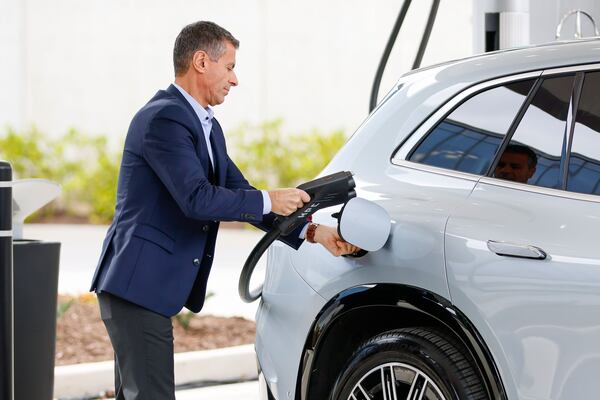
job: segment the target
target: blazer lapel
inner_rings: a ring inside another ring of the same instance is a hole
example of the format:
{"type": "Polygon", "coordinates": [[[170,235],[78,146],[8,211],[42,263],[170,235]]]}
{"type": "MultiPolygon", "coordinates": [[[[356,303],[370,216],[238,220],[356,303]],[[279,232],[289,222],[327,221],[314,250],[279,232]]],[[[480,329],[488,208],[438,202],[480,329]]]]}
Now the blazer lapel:
{"type": "MultiPolygon", "coordinates": [[[[210,159],[208,154],[207,145],[202,126],[195,111],[191,105],[187,100],[175,86],[172,83],[166,90],[166,92],[175,97],[183,104],[189,112],[192,123],[193,124],[196,137],[196,151],[200,159],[206,175],[208,177],[210,165],[210,159]]],[[[213,148],[213,156],[216,154],[213,148]]],[[[217,174],[218,177],[221,174],[217,174]]]]}

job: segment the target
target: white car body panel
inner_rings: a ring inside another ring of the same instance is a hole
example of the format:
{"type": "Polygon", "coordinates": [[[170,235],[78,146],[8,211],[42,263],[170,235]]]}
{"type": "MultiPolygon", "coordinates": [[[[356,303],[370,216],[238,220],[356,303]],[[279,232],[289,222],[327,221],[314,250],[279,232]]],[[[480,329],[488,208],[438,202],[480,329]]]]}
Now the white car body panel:
{"type": "MultiPolygon", "coordinates": [[[[312,324],[326,302],[347,288],[371,283],[397,283],[426,289],[449,300],[468,317],[484,338],[498,367],[509,399],[571,399],[581,397],[600,384],[591,373],[600,371],[600,264],[600,246],[596,245],[600,224],[599,196],[573,196],[540,194],[551,190],[513,189],[510,184],[496,185],[496,179],[435,168],[403,160],[406,150],[392,160],[397,148],[412,134],[405,144],[410,148],[427,129],[418,127],[436,123],[444,112],[439,109],[469,88],[489,81],[529,73],[535,77],[547,70],[576,65],[589,65],[600,62],[600,40],[586,40],[573,43],[542,46],[487,54],[414,72],[403,77],[323,171],[322,175],[344,170],[354,172],[358,196],[374,201],[386,209],[393,221],[390,238],[383,249],[360,258],[335,258],[320,246],[304,243],[297,252],[278,243],[270,249],[267,275],[262,302],[257,317],[257,354],[265,376],[277,400],[294,398],[303,349],[312,324]],[[519,262],[492,253],[484,243],[489,239],[537,245],[549,254],[548,260],[519,262]],[[567,312],[574,303],[588,311],[578,316],[567,312]],[[574,366],[570,371],[563,370],[565,361],[574,366]]],[[[326,209],[314,215],[315,222],[336,224],[330,216],[336,209],[326,209]]]]}
{"type": "MultiPolygon", "coordinates": [[[[547,399],[566,400],[589,397],[589,393],[600,393],[600,382],[596,377],[600,367],[600,249],[597,242],[600,229],[600,203],[566,198],[498,185],[497,180],[489,180],[496,184],[482,183],[478,185],[465,206],[456,211],[448,223],[446,248],[449,279],[453,303],[474,321],[500,365],[504,381],[512,380],[518,391],[518,399],[547,399]],[[520,258],[500,256],[490,251],[485,243],[489,240],[493,240],[540,247],[549,256],[544,260],[527,260],[520,258]],[[575,304],[579,312],[573,312],[575,304]]],[[[512,184],[528,190],[531,186],[512,184]]]]}

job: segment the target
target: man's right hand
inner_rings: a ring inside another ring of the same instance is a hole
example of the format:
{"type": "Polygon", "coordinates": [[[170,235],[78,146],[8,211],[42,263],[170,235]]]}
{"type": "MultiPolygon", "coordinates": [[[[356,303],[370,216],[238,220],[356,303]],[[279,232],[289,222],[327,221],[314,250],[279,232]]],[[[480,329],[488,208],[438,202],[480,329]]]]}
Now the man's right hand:
{"type": "Polygon", "coordinates": [[[277,189],[269,191],[268,192],[271,202],[272,207],[271,208],[272,212],[284,216],[288,216],[306,203],[310,201],[310,196],[303,190],[295,188],[285,188],[283,189],[277,189]]]}

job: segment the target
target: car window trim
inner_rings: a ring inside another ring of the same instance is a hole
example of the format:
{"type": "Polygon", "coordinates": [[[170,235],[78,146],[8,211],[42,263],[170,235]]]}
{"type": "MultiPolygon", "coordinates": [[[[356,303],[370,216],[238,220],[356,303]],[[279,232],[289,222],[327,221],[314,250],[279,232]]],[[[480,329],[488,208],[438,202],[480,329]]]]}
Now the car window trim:
{"type": "MultiPolygon", "coordinates": [[[[393,165],[440,174],[447,176],[466,179],[492,185],[559,197],[596,203],[600,203],[600,196],[591,194],[580,193],[561,189],[555,189],[506,181],[489,176],[492,167],[486,175],[472,174],[428,165],[407,160],[408,156],[432,130],[436,126],[461,104],[469,98],[485,90],[504,84],[532,78],[538,78],[531,89],[537,91],[538,86],[542,84],[544,78],[581,72],[585,74],[600,70],[600,63],[593,63],[531,71],[514,75],[509,75],[476,84],[465,89],[443,104],[397,146],[392,153],[390,161],[393,165]]],[[[505,148],[514,133],[509,130],[497,152],[493,165],[497,163],[501,149],[505,148]]],[[[521,107],[525,110],[528,98],[521,107]]],[[[583,89],[583,85],[578,95],[578,101],[583,89]]],[[[568,152],[570,157],[570,146],[568,152]]]]}
{"type": "MultiPolygon", "coordinates": [[[[565,133],[563,137],[563,145],[561,151],[561,162],[559,167],[561,176],[560,181],[560,189],[553,189],[559,191],[567,191],[568,167],[568,161],[570,158],[570,151],[575,124],[575,116],[572,110],[577,110],[582,89],[584,76],[588,69],[582,70],[582,66],[576,67],[566,67],[549,70],[544,71],[533,87],[527,98],[504,139],[495,156],[494,161],[491,165],[485,176],[494,179],[499,179],[492,176],[500,157],[506,148],[510,143],[514,134],[533,99],[544,82],[548,79],[564,76],[573,76],[573,84],[569,100],[568,112],[565,124],[565,133]]],[[[587,65],[590,67],[595,66],[600,67],[600,64],[587,65]]]]}
{"type": "MultiPolygon", "coordinates": [[[[399,161],[407,161],[417,166],[426,165],[411,161],[407,159],[412,153],[435,127],[465,101],[481,92],[500,86],[506,83],[535,78],[539,78],[542,74],[544,70],[539,70],[519,74],[507,76],[479,83],[465,89],[445,103],[434,112],[418,127],[394,150],[390,161],[395,165],[399,161]]],[[[435,168],[444,169],[440,167],[435,168]]]]}
{"type": "Polygon", "coordinates": [[[581,193],[552,188],[550,188],[505,180],[487,176],[482,176],[479,180],[479,184],[485,184],[498,187],[502,187],[512,189],[550,196],[596,203],[600,203],[600,196],[591,194],[581,193]]]}
{"type": "Polygon", "coordinates": [[[552,68],[544,69],[541,76],[545,77],[564,74],[582,72],[592,72],[596,70],[600,70],[600,63],[593,63],[591,64],[582,64],[565,67],[552,68]]]}
{"type": "MultiPolygon", "coordinates": [[[[394,164],[398,161],[407,159],[408,154],[412,152],[413,148],[417,147],[423,139],[441,120],[445,118],[457,107],[469,97],[473,96],[478,93],[506,83],[533,78],[538,78],[576,72],[580,71],[589,72],[600,70],[600,63],[587,63],[564,67],[550,68],[525,72],[514,75],[509,75],[478,83],[464,89],[438,108],[438,109],[431,113],[429,117],[401,141],[391,153],[390,162],[394,164]]],[[[412,162],[418,165],[422,164],[412,162]]]]}
{"type": "Polygon", "coordinates": [[[567,117],[568,132],[565,132],[566,136],[563,143],[563,150],[564,154],[561,154],[561,189],[567,191],[568,177],[571,151],[577,114],[585,77],[585,71],[578,71],[576,74],[573,90],[570,101],[569,113],[567,117]]]}
{"type": "Polygon", "coordinates": [[[425,164],[417,163],[407,160],[402,159],[398,159],[393,162],[394,167],[395,166],[417,170],[425,172],[429,172],[450,177],[458,178],[476,182],[481,178],[481,175],[466,172],[458,171],[440,167],[425,164]]]}
{"type": "Polygon", "coordinates": [[[533,99],[544,81],[541,76],[535,81],[521,106],[510,125],[508,130],[496,152],[490,166],[484,175],[491,177],[496,168],[501,156],[512,139],[515,132],[522,120],[533,99]]]}

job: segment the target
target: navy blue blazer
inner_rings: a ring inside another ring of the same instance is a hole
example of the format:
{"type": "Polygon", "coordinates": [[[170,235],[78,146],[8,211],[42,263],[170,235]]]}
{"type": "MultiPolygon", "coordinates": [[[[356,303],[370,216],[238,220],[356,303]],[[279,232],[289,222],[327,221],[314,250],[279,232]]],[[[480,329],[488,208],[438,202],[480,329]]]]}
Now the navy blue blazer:
{"type": "MultiPolygon", "coordinates": [[[[275,217],[273,213],[263,216],[263,201],[261,192],[251,186],[228,155],[224,135],[217,120],[213,119],[211,142],[216,172],[209,177],[210,161],[201,123],[191,106],[174,85],[170,85],[168,89],[159,91],[133,118],[127,134],[119,176],[115,214],[104,241],[101,254],[92,283],[91,290],[107,292],[166,316],[176,315],[184,306],[195,312],[200,311],[204,302],[207,280],[211,269],[219,221],[243,221],[253,223],[265,230],[269,229],[275,217]]],[[[296,249],[300,246],[299,229],[281,240],[296,249]]]]}

